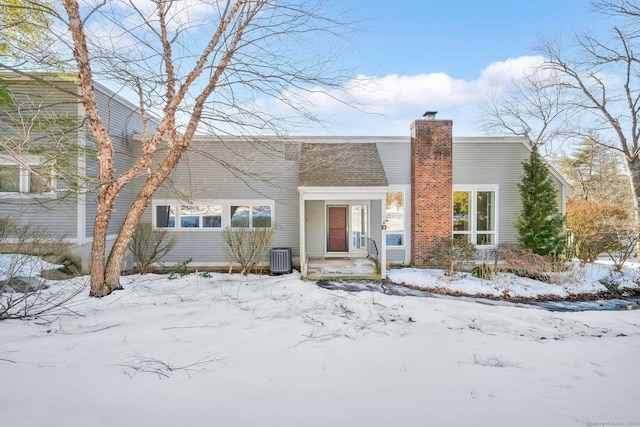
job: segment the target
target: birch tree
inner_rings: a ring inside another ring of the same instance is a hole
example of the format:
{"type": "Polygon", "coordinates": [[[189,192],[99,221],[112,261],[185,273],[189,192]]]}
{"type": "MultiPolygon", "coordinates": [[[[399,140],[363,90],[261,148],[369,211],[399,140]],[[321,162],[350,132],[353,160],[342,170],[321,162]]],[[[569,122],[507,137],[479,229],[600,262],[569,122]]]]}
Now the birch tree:
{"type": "Polygon", "coordinates": [[[326,56],[318,55],[342,29],[340,23],[324,14],[321,4],[303,0],[266,0],[156,1],[108,0],[88,4],[72,0],[63,0],[61,16],[66,24],[77,70],[81,101],[98,147],[98,193],[90,270],[91,296],[103,296],[120,287],[121,268],[127,249],[140,219],[155,192],[164,182],[190,147],[194,136],[206,124],[210,133],[220,127],[277,132],[281,131],[287,119],[260,108],[258,104],[242,102],[261,96],[273,96],[304,116],[306,112],[301,100],[286,94],[320,90],[339,86],[339,75],[331,71],[326,56]],[[93,81],[97,74],[118,82],[138,94],[141,117],[152,111],[159,114],[159,125],[154,129],[144,126],[141,142],[142,154],[128,170],[116,172],[114,168],[114,148],[104,119],[99,113],[93,81]],[[110,252],[106,252],[107,230],[116,197],[135,178],[142,176],[144,181],[110,252]]]}

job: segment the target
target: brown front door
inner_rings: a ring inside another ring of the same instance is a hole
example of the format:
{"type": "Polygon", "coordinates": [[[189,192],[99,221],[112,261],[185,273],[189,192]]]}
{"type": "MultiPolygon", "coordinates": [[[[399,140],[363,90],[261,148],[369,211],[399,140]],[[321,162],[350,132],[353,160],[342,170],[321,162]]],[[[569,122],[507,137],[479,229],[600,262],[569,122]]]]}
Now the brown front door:
{"type": "Polygon", "coordinates": [[[328,245],[327,252],[347,252],[347,207],[329,207],[328,210],[328,245]]]}

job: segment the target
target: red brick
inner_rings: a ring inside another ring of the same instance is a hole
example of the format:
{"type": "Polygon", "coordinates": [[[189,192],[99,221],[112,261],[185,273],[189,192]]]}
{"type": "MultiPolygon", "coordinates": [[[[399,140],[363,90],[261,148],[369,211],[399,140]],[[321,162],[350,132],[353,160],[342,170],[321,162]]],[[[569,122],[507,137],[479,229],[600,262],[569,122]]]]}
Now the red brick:
{"type": "Polygon", "coordinates": [[[416,120],[411,127],[411,200],[412,204],[411,223],[412,236],[411,243],[411,258],[414,265],[423,265],[427,262],[429,251],[437,239],[451,237],[452,233],[452,120],[416,120]]]}

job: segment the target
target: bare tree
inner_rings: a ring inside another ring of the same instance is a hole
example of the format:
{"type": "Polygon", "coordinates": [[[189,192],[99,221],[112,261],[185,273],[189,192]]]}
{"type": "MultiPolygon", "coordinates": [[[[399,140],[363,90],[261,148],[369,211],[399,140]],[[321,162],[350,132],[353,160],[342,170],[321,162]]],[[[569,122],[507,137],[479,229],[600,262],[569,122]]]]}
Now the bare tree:
{"type": "Polygon", "coordinates": [[[599,139],[596,143],[622,154],[629,187],[633,196],[635,231],[640,235],[640,132],[638,118],[640,111],[640,59],[635,52],[640,46],[640,7],[635,1],[621,0],[600,0],[594,2],[595,9],[608,15],[613,21],[608,34],[596,36],[587,34],[577,35],[575,39],[576,50],[573,54],[564,51],[558,43],[546,42],[540,47],[546,58],[544,69],[557,73],[562,79],[562,86],[572,94],[570,108],[587,116],[589,125],[587,130],[592,134],[611,136],[611,139],[599,139]]]}
{"type": "Polygon", "coordinates": [[[619,154],[623,160],[628,187],[632,195],[635,229],[640,236],[640,130],[638,121],[640,112],[640,57],[635,53],[640,46],[640,3],[632,0],[595,0],[593,4],[595,11],[600,13],[601,21],[606,24],[606,32],[597,35],[576,34],[569,50],[556,40],[549,40],[542,42],[539,49],[545,60],[534,71],[531,77],[514,85],[514,89],[501,97],[490,98],[484,105],[485,127],[489,130],[527,136],[534,145],[546,145],[547,154],[558,145],[553,145],[568,139],[579,144],[590,138],[598,145],[619,154]]]}
{"type": "Polygon", "coordinates": [[[569,155],[563,155],[555,159],[554,163],[558,166],[560,171],[574,188],[574,199],[615,205],[627,211],[631,218],[633,210],[628,183],[623,172],[622,157],[618,151],[608,149],[596,142],[602,139],[597,136],[586,139],[575,147],[569,155]]]}
{"type": "Polygon", "coordinates": [[[74,0],[63,0],[64,20],[67,25],[78,75],[81,102],[98,145],[98,193],[91,262],[91,296],[103,296],[120,287],[119,277],[122,263],[135,229],[154,192],[161,186],[189,148],[199,128],[206,124],[210,130],[251,129],[279,131],[286,122],[276,113],[272,114],[251,101],[261,95],[269,95],[303,113],[304,109],[290,90],[309,91],[338,86],[339,76],[329,69],[330,61],[318,55],[317,37],[323,34],[325,42],[342,31],[340,23],[325,16],[319,4],[303,0],[215,0],[198,2],[161,0],[143,2],[130,0],[89,2],[87,7],[74,0]],[[142,154],[129,169],[116,174],[114,167],[114,147],[105,122],[99,111],[93,81],[98,75],[118,82],[139,95],[140,112],[145,124],[140,142],[142,154]],[[106,253],[107,229],[116,197],[135,177],[143,176],[145,181],[128,213],[110,253],[106,253]],[[158,113],[160,119],[157,128],[150,128],[145,118],[148,112],[158,113]]]}
{"type": "Polygon", "coordinates": [[[516,136],[524,136],[548,156],[553,144],[557,145],[571,136],[571,120],[576,111],[567,108],[568,95],[565,87],[559,83],[556,73],[546,72],[541,68],[541,63],[527,71],[522,79],[513,81],[507,90],[503,92],[491,92],[485,95],[479,105],[481,116],[481,127],[489,134],[506,134],[516,136]]]}

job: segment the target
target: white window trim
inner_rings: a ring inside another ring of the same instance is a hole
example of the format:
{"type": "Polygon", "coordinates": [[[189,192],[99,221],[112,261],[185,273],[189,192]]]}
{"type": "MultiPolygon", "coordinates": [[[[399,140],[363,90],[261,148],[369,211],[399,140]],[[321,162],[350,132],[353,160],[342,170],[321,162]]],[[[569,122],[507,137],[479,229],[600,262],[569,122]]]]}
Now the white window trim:
{"type": "MultiPolygon", "coordinates": [[[[408,191],[404,188],[395,188],[391,186],[387,192],[387,193],[394,192],[403,192],[403,232],[402,230],[403,238],[402,237],[403,245],[386,245],[386,249],[406,249],[408,246],[408,242],[407,238],[410,233],[408,233],[408,222],[409,220],[407,212],[408,212],[407,204],[408,202],[407,197],[408,191]]],[[[386,240],[386,234],[395,234],[393,230],[386,229],[385,238],[386,240]]],[[[386,222],[386,199],[383,208],[384,211],[383,214],[386,222]]]]}
{"type": "Polygon", "coordinates": [[[190,203],[173,199],[158,199],[152,201],[152,224],[154,229],[159,229],[173,231],[204,232],[220,232],[226,228],[230,227],[231,217],[230,212],[231,206],[269,206],[271,209],[271,227],[275,227],[275,204],[273,200],[262,199],[258,200],[245,199],[219,200],[196,200],[190,203]],[[202,227],[202,213],[200,213],[200,227],[180,227],[181,206],[220,206],[222,210],[220,227],[202,227]],[[156,206],[175,206],[176,212],[175,227],[156,227],[156,206]]]}
{"type": "Polygon", "coordinates": [[[0,156],[0,165],[19,166],[19,188],[17,192],[0,192],[0,198],[51,198],[56,197],[56,193],[53,189],[56,187],[55,174],[52,168],[50,179],[50,185],[52,190],[45,192],[41,192],[33,193],[29,191],[30,185],[31,174],[28,168],[32,166],[43,166],[43,160],[38,156],[22,156],[19,162],[14,159],[4,156],[0,156]]]}
{"type": "Polygon", "coordinates": [[[494,245],[475,245],[479,249],[487,249],[495,247],[499,244],[499,224],[500,218],[499,199],[499,185],[487,184],[471,184],[467,185],[463,184],[458,184],[453,186],[453,192],[471,192],[470,211],[469,215],[473,219],[470,223],[472,229],[468,231],[454,231],[452,227],[452,235],[458,234],[471,236],[470,240],[474,245],[477,240],[477,205],[476,207],[477,192],[495,192],[495,217],[494,226],[495,230],[492,232],[488,232],[482,231],[481,234],[494,234],[494,245]]]}

